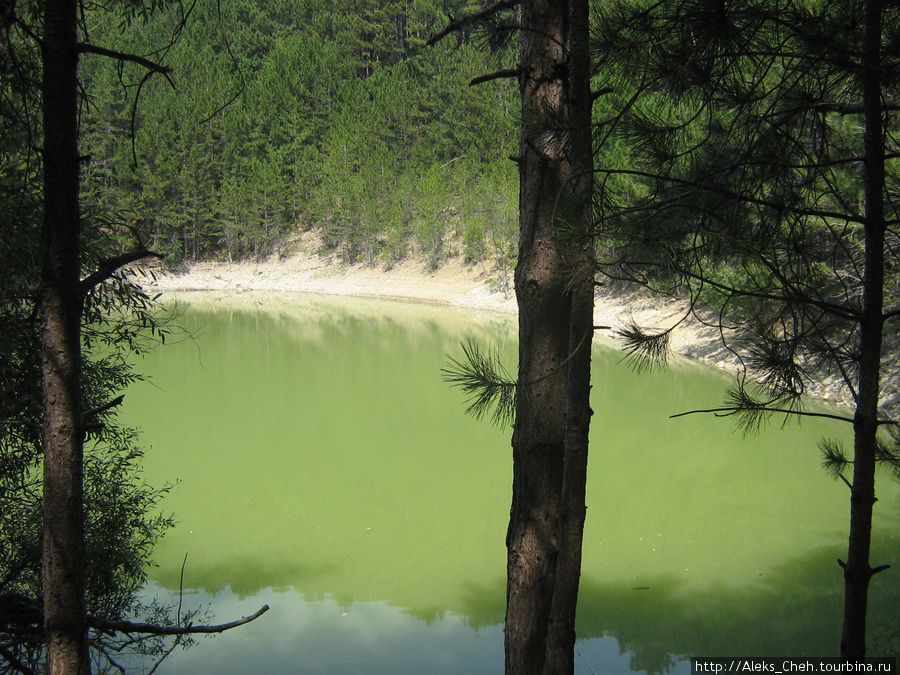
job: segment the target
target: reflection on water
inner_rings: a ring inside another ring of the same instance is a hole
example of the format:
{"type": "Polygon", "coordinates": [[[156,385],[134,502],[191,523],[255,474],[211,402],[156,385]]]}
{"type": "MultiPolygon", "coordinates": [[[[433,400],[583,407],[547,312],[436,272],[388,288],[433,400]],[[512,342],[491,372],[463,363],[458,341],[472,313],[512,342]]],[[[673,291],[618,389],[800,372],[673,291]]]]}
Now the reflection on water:
{"type": "MultiPolygon", "coordinates": [[[[265,619],[215,637],[213,642],[202,641],[195,649],[174,654],[174,661],[168,662],[166,672],[246,675],[250,663],[253,672],[328,675],[347,673],[385,674],[408,673],[444,675],[495,675],[503,672],[503,638],[501,624],[472,629],[464,619],[452,614],[443,615],[439,621],[422,621],[384,602],[359,602],[343,605],[331,599],[307,602],[298,591],[275,591],[264,587],[252,598],[241,598],[229,592],[212,596],[203,592],[195,592],[185,598],[196,605],[212,605],[220,616],[234,617],[253,613],[264,603],[272,606],[265,619]]],[[[577,648],[576,673],[602,673],[606,675],[628,675],[632,672],[630,655],[621,653],[617,641],[611,637],[581,641],[577,648]]],[[[689,663],[673,663],[673,675],[689,675],[689,663]]],[[[168,597],[168,590],[151,583],[148,593],[168,597]]]]}
{"type": "MultiPolygon", "coordinates": [[[[496,625],[474,630],[459,616],[445,614],[440,621],[425,622],[383,601],[341,603],[331,598],[308,602],[298,591],[263,588],[247,599],[226,590],[213,596],[201,591],[186,597],[186,602],[212,606],[219,617],[236,617],[253,613],[264,603],[272,607],[262,619],[215,637],[213,642],[202,641],[193,649],[175,654],[166,672],[191,673],[215,673],[219,675],[245,675],[250,672],[267,673],[294,673],[332,675],[336,673],[368,673],[390,675],[397,673],[422,673],[491,675],[503,671],[502,627],[496,625]]],[[[154,585],[148,591],[166,597],[169,592],[154,585]]]]}
{"type": "MultiPolygon", "coordinates": [[[[289,295],[190,298],[183,321],[200,338],[160,350],[139,366],[154,379],[128,392],[128,414],[145,430],[147,479],[154,483],[181,480],[166,503],[180,523],[158,549],[152,577],[160,588],[177,589],[182,557],[189,554],[184,582],[224,620],[254,611],[265,601],[274,609],[257,622],[168,662],[169,672],[246,672],[247,664],[266,663],[265,672],[315,672],[468,673],[501,671],[505,572],[504,541],[511,482],[510,434],[464,416],[461,395],[441,382],[440,369],[467,337],[498,346],[511,369],[515,362],[515,326],[510,318],[405,304],[289,295]],[[210,651],[237,671],[211,667],[210,651]]],[[[815,445],[821,435],[846,437],[846,430],[829,422],[773,429],[748,440],[733,432],[732,422],[702,415],[670,420],[671,413],[716,405],[728,377],[684,362],[663,373],[634,375],[613,351],[597,345],[594,364],[592,456],[582,590],[579,608],[579,672],[682,671],[689,655],[831,655],[838,649],[842,585],[836,559],[845,553],[848,490],[822,473],[815,445]]],[[[897,560],[898,490],[885,477],[880,484],[875,563],[897,560]]],[[[899,596],[893,571],[873,579],[873,624],[890,622],[899,596]]]]}

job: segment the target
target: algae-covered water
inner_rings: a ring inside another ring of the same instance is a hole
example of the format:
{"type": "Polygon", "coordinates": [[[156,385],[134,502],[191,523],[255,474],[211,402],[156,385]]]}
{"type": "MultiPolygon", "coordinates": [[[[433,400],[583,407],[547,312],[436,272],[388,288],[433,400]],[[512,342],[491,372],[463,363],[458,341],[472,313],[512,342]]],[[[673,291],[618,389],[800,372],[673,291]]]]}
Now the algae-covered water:
{"type": "MultiPolygon", "coordinates": [[[[157,549],[148,592],[175,598],[185,555],[184,603],[211,607],[217,621],[227,621],[268,604],[273,608],[256,622],[169,657],[164,673],[502,673],[506,534],[512,470],[509,432],[465,416],[462,394],[443,383],[440,371],[468,338],[500,350],[511,372],[515,370],[515,324],[510,317],[401,303],[284,294],[267,296],[185,296],[182,323],[196,338],[165,346],[137,364],[152,381],[135,385],[127,393],[127,421],[144,428],[146,478],[154,485],[178,481],[164,505],[179,521],[157,549]]],[[[578,619],[577,673],[688,672],[687,657],[700,655],[825,656],[838,652],[843,582],[836,559],[845,555],[850,492],[821,469],[816,443],[823,436],[847,438],[848,431],[835,422],[776,423],[758,436],[743,438],[730,421],[700,414],[671,420],[672,413],[718,405],[729,376],[683,361],[662,372],[635,374],[614,348],[597,344],[594,350],[592,443],[582,585],[578,619]]],[[[873,563],[897,562],[900,501],[896,485],[880,476],[873,563]]],[[[888,571],[873,580],[871,617],[872,635],[898,630],[896,572],[888,571]]]]}

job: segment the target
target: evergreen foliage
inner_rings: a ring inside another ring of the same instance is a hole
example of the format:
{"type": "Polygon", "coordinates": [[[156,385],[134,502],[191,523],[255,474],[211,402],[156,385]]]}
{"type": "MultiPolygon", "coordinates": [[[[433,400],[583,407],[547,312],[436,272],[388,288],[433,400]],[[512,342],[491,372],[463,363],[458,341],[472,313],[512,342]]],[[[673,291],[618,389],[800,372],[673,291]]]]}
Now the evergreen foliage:
{"type": "MultiPolygon", "coordinates": [[[[599,240],[607,247],[601,268],[608,274],[678,293],[722,310],[724,332],[753,379],[742,379],[730,395],[733,405],[750,416],[798,408],[801,396],[822,378],[835,378],[856,396],[865,262],[864,137],[862,124],[861,35],[846,34],[849,25],[857,25],[862,4],[800,4],[734,3],[723,9],[717,3],[700,0],[688,6],[665,3],[646,9],[634,1],[607,6],[599,13],[594,33],[597,68],[615,92],[602,99],[605,109],[596,129],[603,141],[597,163],[599,240]],[[754,393],[751,381],[764,385],[754,393]]],[[[896,130],[888,122],[882,154],[886,162],[886,297],[895,298],[900,282],[894,263],[896,240],[896,130]]],[[[628,350],[642,355],[642,365],[664,354],[669,331],[650,334],[636,326],[621,332],[628,350]]],[[[885,37],[882,69],[891,73],[900,54],[889,32],[885,37]]],[[[896,336],[887,331],[883,355],[887,363],[896,361],[896,336]]],[[[884,78],[884,100],[893,102],[900,92],[892,78],[884,78]]],[[[895,7],[886,8],[885,26],[896,25],[895,7]]],[[[895,314],[889,307],[884,320],[892,321],[895,314]]]]}
{"type": "MultiPolygon", "coordinates": [[[[853,462],[836,441],[822,442],[823,465],[851,489],[849,545],[843,568],[845,599],[841,656],[857,660],[866,654],[866,610],[870,578],[888,565],[871,566],[869,560],[876,463],[900,466],[896,432],[896,401],[890,402],[898,361],[898,205],[900,140],[895,120],[900,91],[900,43],[897,39],[898,5],[880,0],[795,2],[697,0],[649,3],[629,0],[600,7],[593,37],[598,74],[608,86],[605,116],[596,124],[599,136],[618,141],[597,161],[599,234],[607,249],[602,267],[607,274],[681,293],[718,310],[718,324],[727,344],[742,361],[745,372],[727,393],[724,407],[706,412],[737,416],[744,431],[753,431],[775,414],[790,416],[818,415],[805,409],[802,396],[823,379],[839,384],[852,402],[853,413],[832,415],[853,426],[853,462]]],[[[634,327],[622,334],[630,351],[648,356],[663,353],[669,331],[650,335],[634,327]]]]}
{"type": "MultiPolygon", "coordinates": [[[[502,263],[505,274],[515,227],[515,168],[505,159],[514,145],[514,87],[509,82],[485,87],[468,87],[469,80],[489,69],[490,60],[462,33],[457,44],[424,48],[425,40],[446,15],[465,11],[465,1],[382,2],[359,0],[335,8],[322,2],[199,1],[179,41],[166,50],[164,62],[173,69],[174,88],[161,79],[139,88],[143,73],[135,64],[120,65],[89,55],[83,62],[92,97],[85,119],[85,141],[93,150],[84,175],[94,209],[127,215],[150,247],[176,260],[210,257],[233,260],[286,252],[291,237],[310,228],[320,228],[325,247],[349,260],[390,265],[412,250],[436,265],[450,253],[463,253],[471,263],[502,263]],[[126,134],[134,126],[138,163],[126,134]]],[[[121,29],[115,22],[100,26],[99,37],[149,54],[181,19],[176,13],[158,13],[121,29]]]]}
{"type": "Polygon", "coordinates": [[[448,365],[442,370],[444,381],[461,389],[468,398],[466,412],[479,420],[489,415],[493,425],[511,425],[515,418],[517,384],[503,366],[498,353],[485,353],[473,340],[462,344],[464,359],[460,360],[448,356],[448,365]]]}

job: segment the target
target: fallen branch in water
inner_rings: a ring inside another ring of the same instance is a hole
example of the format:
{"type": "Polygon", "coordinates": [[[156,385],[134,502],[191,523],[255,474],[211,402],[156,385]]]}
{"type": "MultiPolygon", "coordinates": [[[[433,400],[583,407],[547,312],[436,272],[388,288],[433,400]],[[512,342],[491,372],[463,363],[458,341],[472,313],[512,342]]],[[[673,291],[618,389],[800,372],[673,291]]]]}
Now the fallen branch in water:
{"type": "Polygon", "coordinates": [[[190,624],[183,626],[162,626],[154,624],[123,621],[108,621],[88,616],[88,626],[106,633],[122,633],[130,635],[137,633],[160,636],[173,635],[205,634],[218,633],[246,624],[256,619],[270,609],[268,605],[263,605],[261,609],[253,614],[231,622],[215,625],[206,625],[194,626],[190,624]]]}

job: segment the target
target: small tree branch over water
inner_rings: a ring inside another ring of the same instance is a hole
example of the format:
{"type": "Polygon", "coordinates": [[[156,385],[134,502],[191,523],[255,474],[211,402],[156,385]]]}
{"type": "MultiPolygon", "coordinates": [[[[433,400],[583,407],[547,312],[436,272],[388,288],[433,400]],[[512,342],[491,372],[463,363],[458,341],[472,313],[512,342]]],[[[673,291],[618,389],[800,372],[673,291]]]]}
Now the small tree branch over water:
{"type": "Polygon", "coordinates": [[[490,414],[491,423],[497,426],[507,426],[513,423],[515,415],[517,384],[503,366],[499,357],[499,350],[492,353],[484,353],[475,341],[468,341],[462,344],[464,359],[460,360],[447,356],[449,365],[441,370],[445,382],[458,387],[466,394],[468,407],[465,412],[480,420],[490,414]]]}
{"type": "Polygon", "coordinates": [[[179,636],[201,634],[214,634],[224,632],[251,622],[258,618],[270,609],[268,605],[263,605],[257,612],[233,621],[221,624],[205,625],[199,625],[165,626],[147,623],[123,621],[109,621],[98,618],[88,617],[89,626],[103,632],[131,635],[139,634],[157,636],[179,636]]]}

